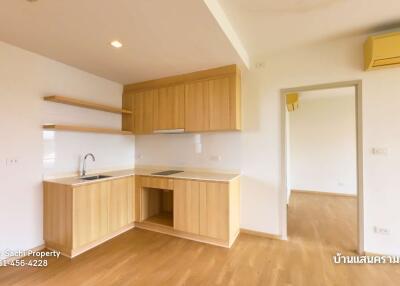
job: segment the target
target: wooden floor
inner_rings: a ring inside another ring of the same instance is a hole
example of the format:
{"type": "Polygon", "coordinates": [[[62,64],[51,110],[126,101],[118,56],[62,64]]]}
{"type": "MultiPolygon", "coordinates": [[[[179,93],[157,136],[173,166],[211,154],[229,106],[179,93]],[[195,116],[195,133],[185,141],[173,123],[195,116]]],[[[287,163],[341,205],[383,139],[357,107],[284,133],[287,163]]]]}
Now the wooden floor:
{"type": "Polygon", "coordinates": [[[289,209],[289,242],[241,234],[231,250],[212,246],[142,230],[134,229],[94,249],[71,260],[64,258],[49,260],[50,266],[44,269],[0,267],[0,285],[94,285],[98,286],[109,285],[191,285],[269,285],[321,286],[332,285],[345,286],[400,285],[400,266],[392,265],[336,265],[332,263],[332,257],[336,252],[351,253],[355,247],[355,219],[347,216],[355,212],[355,199],[302,194],[293,194],[289,209]]]}

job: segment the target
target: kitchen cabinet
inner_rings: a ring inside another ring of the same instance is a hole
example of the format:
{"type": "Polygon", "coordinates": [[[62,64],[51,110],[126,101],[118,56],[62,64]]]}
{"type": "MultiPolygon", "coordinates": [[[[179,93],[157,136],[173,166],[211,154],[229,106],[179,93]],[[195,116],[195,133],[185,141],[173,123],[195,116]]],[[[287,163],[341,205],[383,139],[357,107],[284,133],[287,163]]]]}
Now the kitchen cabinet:
{"type": "Polygon", "coordinates": [[[130,178],[122,178],[122,179],[111,180],[111,189],[109,193],[108,203],[109,201],[108,210],[108,218],[109,216],[108,231],[111,232],[116,231],[129,223],[133,222],[134,212],[133,207],[134,203],[133,186],[133,180],[130,178]]]}
{"type": "Polygon", "coordinates": [[[154,97],[156,97],[158,92],[156,89],[151,89],[149,90],[143,91],[135,93],[132,98],[133,100],[133,129],[132,131],[136,134],[145,134],[153,132],[153,122],[154,112],[153,114],[154,97]]]}
{"type": "Polygon", "coordinates": [[[235,240],[239,232],[240,187],[238,178],[222,182],[185,179],[177,179],[157,178],[145,176],[136,176],[136,192],[137,198],[136,209],[139,210],[140,218],[136,220],[136,227],[194,240],[226,247],[230,247],[235,240]],[[169,204],[167,215],[165,210],[161,210],[164,204],[164,198],[160,195],[166,191],[172,192],[173,204],[169,204]],[[169,212],[172,208],[172,214],[169,212]]]}
{"type": "Polygon", "coordinates": [[[195,132],[206,131],[210,130],[209,101],[209,83],[208,79],[203,81],[200,81],[186,84],[185,89],[185,131],[190,132],[195,132]]]}
{"type": "Polygon", "coordinates": [[[50,182],[44,182],[44,239],[47,248],[61,251],[66,256],[73,257],[133,227],[133,222],[135,218],[134,176],[128,176],[129,177],[116,178],[104,181],[94,182],[76,186],[59,184],[50,182]]]}
{"type": "Polygon", "coordinates": [[[184,114],[185,114],[184,105],[185,88],[183,84],[179,84],[166,87],[159,88],[157,94],[154,98],[154,130],[185,129],[184,114]]]}
{"type": "Polygon", "coordinates": [[[222,240],[228,240],[229,214],[229,184],[225,183],[203,182],[187,180],[176,180],[174,183],[174,228],[178,230],[222,240]]]}
{"type": "Polygon", "coordinates": [[[109,181],[101,183],[85,185],[73,189],[73,244],[74,248],[80,247],[98,239],[104,236],[108,233],[109,222],[108,217],[108,196],[111,183],[109,181]]]}
{"type": "Polygon", "coordinates": [[[209,115],[210,117],[209,122],[210,130],[229,130],[231,126],[231,116],[234,114],[231,110],[231,90],[230,92],[231,85],[229,77],[222,77],[224,78],[213,79],[209,81],[209,115]]]}
{"type": "Polygon", "coordinates": [[[175,180],[174,183],[174,228],[178,230],[190,233],[199,234],[200,232],[200,191],[206,187],[206,183],[202,182],[187,180],[175,180]]]}
{"type": "Polygon", "coordinates": [[[200,191],[200,235],[214,238],[222,240],[227,240],[229,235],[229,184],[223,183],[207,183],[205,188],[200,191]]]}
{"type": "Polygon", "coordinates": [[[232,65],[214,69],[132,84],[124,85],[123,105],[124,109],[133,111],[134,123],[128,123],[130,115],[124,115],[122,119],[123,130],[132,131],[136,134],[147,134],[165,130],[180,129],[186,132],[228,131],[241,129],[241,82],[240,71],[236,65],[232,65]],[[147,99],[146,108],[142,107],[147,99]],[[133,101],[129,101],[129,97],[133,97],[133,101]],[[135,101],[137,95],[139,99],[135,101]],[[146,114],[142,111],[146,109],[146,114]]]}
{"type": "Polygon", "coordinates": [[[172,218],[173,201],[172,197],[173,183],[174,183],[172,179],[147,176],[136,176],[136,220],[134,221],[141,222],[153,218],[157,219],[157,215],[160,222],[164,221],[166,225],[171,225],[173,217],[172,218]]]}

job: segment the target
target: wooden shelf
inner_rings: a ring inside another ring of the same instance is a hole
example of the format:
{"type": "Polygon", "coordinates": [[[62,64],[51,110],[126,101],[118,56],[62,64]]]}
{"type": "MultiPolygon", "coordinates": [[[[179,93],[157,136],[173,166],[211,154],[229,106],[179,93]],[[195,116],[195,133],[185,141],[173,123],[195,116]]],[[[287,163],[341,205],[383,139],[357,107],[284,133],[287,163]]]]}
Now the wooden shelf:
{"type": "Polygon", "coordinates": [[[161,225],[173,227],[173,213],[171,212],[161,212],[161,213],[154,215],[146,219],[145,222],[149,222],[155,224],[159,224],[161,225]]]}
{"type": "Polygon", "coordinates": [[[129,135],[133,135],[133,133],[129,131],[122,131],[117,129],[107,128],[92,127],[86,126],[66,125],[50,124],[49,124],[45,124],[42,128],[47,130],[64,131],[85,132],[98,133],[112,134],[129,135]]]}
{"type": "Polygon", "coordinates": [[[58,96],[54,95],[52,96],[48,96],[44,97],[44,100],[58,103],[70,105],[87,108],[90,109],[98,110],[107,112],[121,114],[132,114],[132,111],[127,110],[96,103],[68,97],[58,96]]]}

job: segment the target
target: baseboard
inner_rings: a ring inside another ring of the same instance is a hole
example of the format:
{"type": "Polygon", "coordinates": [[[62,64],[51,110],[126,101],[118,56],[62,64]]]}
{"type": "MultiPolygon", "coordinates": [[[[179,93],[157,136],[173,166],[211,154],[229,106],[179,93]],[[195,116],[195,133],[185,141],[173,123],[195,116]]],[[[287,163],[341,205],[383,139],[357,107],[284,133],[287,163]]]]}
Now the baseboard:
{"type": "Polygon", "coordinates": [[[337,193],[327,192],[312,191],[302,190],[291,190],[291,193],[301,193],[306,194],[323,195],[330,196],[347,197],[351,197],[356,198],[357,196],[358,195],[348,194],[337,193]]]}
{"type": "Polygon", "coordinates": [[[148,222],[136,222],[135,227],[142,229],[156,232],[176,237],[195,241],[209,244],[226,248],[230,248],[234,241],[233,240],[230,244],[229,242],[202,236],[200,235],[191,234],[173,229],[172,227],[164,226],[148,222]]]}
{"type": "Polygon", "coordinates": [[[79,248],[71,250],[71,253],[70,258],[73,258],[89,250],[98,246],[103,243],[116,237],[130,230],[135,227],[134,223],[130,223],[122,228],[106,236],[105,237],[95,241],[79,248]]]}
{"type": "Polygon", "coordinates": [[[69,258],[73,258],[85,252],[102,244],[107,241],[112,239],[130,230],[135,227],[134,223],[131,223],[109,234],[104,237],[85,245],[75,249],[62,250],[58,247],[48,242],[46,242],[45,248],[49,250],[60,251],[61,255],[66,257],[69,258]]]}
{"type": "Polygon", "coordinates": [[[240,231],[242,233],[257,236],[261,237],[266,238],[277,240],[282,240],[282,237],[279,235],[273,234],[257,231],[241,228],[240,231]]]}
{"type": "MultiPolygon", "coordinates": [[[[16,260],[17,260],[21,259],[27,256],[25,255],[23,256],[14,256],[6,258],[7,259],[0,260],[0,265],[7,264],[8,264],[16,260]]],[[[28,252],[30,251],[35,252],[40,251],[44,249],[45,249],[45,245],[43,244],[36,247],[27,250],[24,252],[28,252]]]]}

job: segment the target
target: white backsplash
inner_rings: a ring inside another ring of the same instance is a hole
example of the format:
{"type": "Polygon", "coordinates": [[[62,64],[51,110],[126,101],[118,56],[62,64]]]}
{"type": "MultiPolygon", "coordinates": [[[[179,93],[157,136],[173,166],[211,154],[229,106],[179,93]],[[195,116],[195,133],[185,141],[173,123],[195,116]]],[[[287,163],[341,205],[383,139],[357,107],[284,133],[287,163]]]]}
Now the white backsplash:
{"type": "Polygon", "coordinates": [[[135,136],[135,148],[136,156],[135,161],[136,165],[145,166],[170,166],[186,168],[194,168],[212,170],[225,170],[239,171],[241,164],[240,148],[241,144],[240,132],[209,132],[211,133],[189,134],[168,134],[146,135],[135,136]]]}

